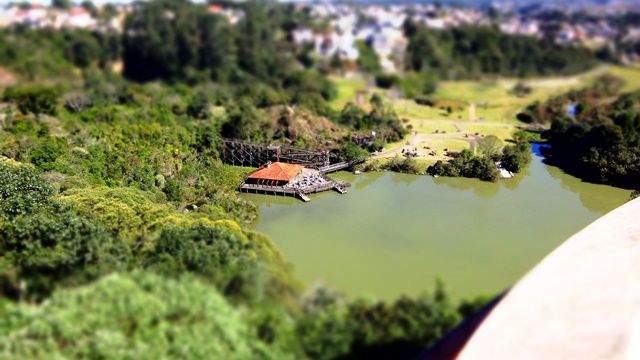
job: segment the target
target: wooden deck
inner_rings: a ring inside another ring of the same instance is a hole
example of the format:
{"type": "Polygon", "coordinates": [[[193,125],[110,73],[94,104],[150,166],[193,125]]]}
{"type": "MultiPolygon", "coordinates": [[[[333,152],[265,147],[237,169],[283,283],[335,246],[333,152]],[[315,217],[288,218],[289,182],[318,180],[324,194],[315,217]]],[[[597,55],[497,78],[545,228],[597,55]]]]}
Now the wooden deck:
{"type": "Polygon", "coordinates": [[[308,195],[313,193],[317,193],[330,190],[334,190],[342,194],[346,194],[346,188],[351,184],[335,181],[331,179],[329,183],[301,189],[296,189],[289,187],[268,186],[251,184],[244,184],[238,189],[242,192],[268,195],[297,197],[306,203],[312,200],[308,195]]]}

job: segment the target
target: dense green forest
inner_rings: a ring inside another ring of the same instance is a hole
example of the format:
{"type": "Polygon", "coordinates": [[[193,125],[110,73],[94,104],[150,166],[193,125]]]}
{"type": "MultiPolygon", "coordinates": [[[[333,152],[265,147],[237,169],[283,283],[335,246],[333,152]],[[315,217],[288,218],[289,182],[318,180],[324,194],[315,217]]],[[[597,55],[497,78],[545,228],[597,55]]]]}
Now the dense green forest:
{"type": "Polygon", "coordinates": [[[443,30],[435,30],[409,21],[405,25],[405,32],[409,38],[406,59],[408,69],[436,74],[441,78],[448,79],[475,78],[484,75],[500,75],[524,77],[545,75],[574,74],[592,68],[598,61],[597,55],[582,47],[558,44],[551,39],[538,39],[533,37],[510,35],[491,27],[462,27],[443,30]]]}
{"type": "Polygon", "coordinates": [[[519,116],[523,121],[551,124],[550,129],[543,134],[550,147],[545,151],[549,162],[588,181],[599,182],[632,189],[640,188],[640,113],[637,105],[640,99],[640,92],[618,94],[624,80],[616,78],[605,77],[598,80],[593,87],[575,91],[553,98],[546,102],[532,104],[519,116]]]}
{"type": "Polygon", "coordinates": [[[224,18],[205,14],[202,6],[182,1],[158,1],[144,5],[127,20],[125,36],[66,30],[15,28],[0,31],[0,63],[18,79],[17,85],[3,88],[0,125],[0,352],[7,358],[104,358],[213,357],[234,359],[261,358],[339,358],[412,357],[433,343],[485,301],[452,303],[441,285],[417,298],[402,297],[393,302],[347,298],[324,288],[304,290],[271,240],[251,229],[258,209],[238,196],[235,190],[250,169],[222,165],[218,155],[220,139],[226,136],[265,142],[280,142],[331,149],[337,159],[365,158],[367,153],[355,140],[375,129],[390,140],[400,138],[406,131],[393,111],[378,98],[372,100],[369,112],[348,106],[342,111],[331,111],[325,103],[334,96],[333,86],[317,69],[298,65],[296,49],[290,48],[286,33],[297,19],[289,6],[243,6],[246,15],[237,26],[230,26],[224,18]],[[111,71],[121,58],[124,66],[123,76],[111,71]],[[173,22],[162,16],[164,10],[174,11],[173,22]]]}

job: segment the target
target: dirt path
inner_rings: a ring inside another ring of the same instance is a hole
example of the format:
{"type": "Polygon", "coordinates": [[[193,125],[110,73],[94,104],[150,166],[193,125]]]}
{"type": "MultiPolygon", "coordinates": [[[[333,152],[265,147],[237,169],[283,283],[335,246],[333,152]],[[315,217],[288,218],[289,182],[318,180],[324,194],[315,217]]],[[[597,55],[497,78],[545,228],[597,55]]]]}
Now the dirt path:
{"type": "Polygon", "coordinates": [[[6,87],[14,85],[16,82],[15,76],[3,67],[0,66],[0,87],[6,87]]]}
{"type": "Polygon", "coordinates": [[[473,103],[470,103],[468,111],[469,113],[469,121],[476,121],[476,104],[472,102],[473,103]]]}

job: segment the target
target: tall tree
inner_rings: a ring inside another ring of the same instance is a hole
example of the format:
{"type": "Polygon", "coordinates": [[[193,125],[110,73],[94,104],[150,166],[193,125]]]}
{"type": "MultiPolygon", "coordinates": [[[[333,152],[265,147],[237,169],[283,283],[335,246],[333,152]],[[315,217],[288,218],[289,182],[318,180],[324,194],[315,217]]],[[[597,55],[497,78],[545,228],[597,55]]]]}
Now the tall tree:
{"type": "Polygon", "coordinates": [[[236,55],[237,49],[235,43],[236,39],[234,31],[225,19],[219,16],[206,14],[199,18],[199,29],[202,35],[201,46],[198,56],[198,66],[211,72],[214,79],[219,80],[227,80],[236,65],[237,59],[236,55]]]}

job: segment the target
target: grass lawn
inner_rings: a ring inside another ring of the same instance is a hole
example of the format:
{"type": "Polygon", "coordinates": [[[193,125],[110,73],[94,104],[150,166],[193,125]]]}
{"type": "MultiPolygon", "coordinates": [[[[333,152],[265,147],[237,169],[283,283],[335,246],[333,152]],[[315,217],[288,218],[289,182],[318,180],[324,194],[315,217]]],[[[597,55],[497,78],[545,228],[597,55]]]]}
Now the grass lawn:
{"type": "Polygon", "coordinates": [[[385,144],[383,148],[383,151],[389,150],[397,147],[405,145],[408,140],[411,139],[412,135],[406,135],[402,140],[395,142],[385,144]]]}
{"type": "Polygon", "coordinates": [[[366,79],[359,77],[347,78],[334,76],[330,78],[332,82],[336,85],[337,91],[337,97],[328,104],[334,109],[341,110],[349,101],[355,101],[357,92],[362,90],[366,90],[367,86],[366,79]]]}
{"type": "MultiPolygon", "coordinates": [[[[640,90],[640,64],[628,67],[603,65],[588,72],[570,77],[536,78],[523,80],[514,78],[499,78],[474,81],[446,81],[439,83],[437,91],[432,97],[440,103],[433,107],[420,105],[409,99],[388,100],[401,118],[407,119],[413,130],[418,132],[419,138],[415,146],[420,149],[424,146],[423,142],[441,155],[445,148],[451,151],[457,151],[468,147],[468,143],[462,138],[458,131],[474,134],[494,135],[503,140],[510,139],[517,126],[521,124],[516,118],[517,114],[534,101],[544,101],[550,97],[562,94],[570,90],[590,86],[598,76],[608,73],[625,80],[624,92],[640,90]],[[521,80],[533,90],[527,96],[519,97],[511,93],[511,89],[521,80]],[[440,107],[450,105],[453,111],[449,113],[440,107]],[[437,130],[446,134],[433,134],[437,130]],[[469,121],[473,115],[475,121],[469,121]]],[[[341,109],[347,102],[355,100],[357,92],[367,90],[385,94],[387,90],[377,89],[368,89],[366,80],[360,77],[348,78],[332,77],[338,89],[338,97],[330,103],[334,109],[341,109]]],[[[401,141],[385,145],[384,151],[403,146],[413,135],[409,135],[401,141]]]]}
{"type": "Polygon", "coordinates": [[[469,122],[465,123],[460,123],[459,126],[462,131],[473,134],[477,133],[480,135],[494,135],[502,140],[511,139],[513,134],[516,129],[516,125],[506,124],[503,125],[499,124],[484,124],[476,122],[469,122]]]}
{"type": "Polygon", "coordinates": [[[405,99],[394,101],[395,109],[401,117],[437,120],[469,120],[469,104],[475,104],[475,119],[483,121],[517,124],[516,115],[530,104],[536,101],[543,101],[555,95],[559,95],[572,89],[582,88],[591,85],[598,76],[607,73],[620,77],[627,82],[622,91],[626,92],[640,89],[640,65],[626,67],[618,66],[602,66],[588,72],[578,75],[569,77],[537,78],[522,80],[511,78],[501,78],[476,81],[445,81],[440,83],[436,92],[433,97],[444,103],[451,101],[466,104],[465,109],[448,114],[444,110],[416,104],[411,100],[405,99]],[[528,96],[519,97],[512,94],[511,90],[521,80],[533,89],[528,96]]]}
{"type": "Polygon", "coordinates": [[[469,149],[469,143],[458,136],[446,136],[446,135],[440,138],[437,137],[433,138],[424,139],[417,144],[416,145],[421,152],[427,152],[431,150],[435,150],[436,152],[436,156],[444,156],[445,151],[454,151],[458,152],[464,149],[469,149]],[[423,150],[423,146],[428,146],[430,150],[423,150]]]}
{"type": "MultiPolygon", "coordinates": [[[[536,101],[542,101],[553,95],[562,93],[572,88],[573,84],[579,84],[579,81],[565,81],[561,79],[533,80],[529,84],[532,88],[531,94],[523,97],[519,97],[511,93],[511,90],[519,80],[513,79],[499,79],[497,80],[442,82],[433,97],[444,101],[451,99],[464,102],[467,106],[461,111],[455,111],[450,115],[439,109],[432,109],[426,106],[417,105],[410,108],[409,117],[424,117],[433,119],[470,120],[469,106],[475,103],[475,120],[495,122],[517,123],[516,115],[528,105],[536,101]]],[[[401,106],[408,107],[403,103],[401,106]]]]}
{"type": "Polygon", "coordinates": [[[627,92],[635,91],[640,89],[640,65],[636,65],[634,66],[625,67],[617,66],[612,67],[609,71],[612,75],[617,76],[625,80],[625,85],[622,91],[627,92]]]}
{"type": "Polygon", "coordinates": [[[457,122],[438,120],[412,119],[410,119],[409,124],[411,124],[413,129],[419,133],[425,134],[429,134],[433,133],[437,130],[439,132],[453,133],[458,131],[454,123],[457,122]]]}
{"type": "Polygon", "coordinates": [[[450,115],[446,111],[436,107],[431,107],[417,104],[414,100],[407,99],[394,100],[393,105],[398,115],[402,118],[407,118],[411,119],[415,118],[432,120],[436,119],[445,120],[468,120],[468,111],[465,103],[463,109],[459,111],[453,111],[450,115]]]}
{"type": "MultiPolygon", "coordinates": [[[[493,122],[517,123],[515,116],[525,107],[535,101],[543,101],[552,96],[561,94],[571,89],[589,86],[600,75],[607,73],[620,77],[627,82],[622,91],[626,92],[640,89],[640,65],[624,66],[615,66],[603,65],[588,72],[574,76],[566,77],[534,78],[522,80],[514,78],[500,78],[472,81],[444,81],[439,83],[437,92],[432,96],[446,106],[450,101],[454,111],[450,114],[441,108],[419,105],[409,99],[402,99],[391,101],[400,117],[429,119],[434,120],[469,120],[468,106],[472,103],[476,104],[476,118],[493,122]],[[518,97],[511,93],[511,89],[521,80],[532,88],[532,93],[523,97],[518,97]],[[455,105],[463,105],[463,109],[457,110],[455,105]]],[[[357,92],[367,90],[367,81],[362,77],[353,77],[347,78],[335,76],[330,78],[337,87],[338,95],[330,104],[334,109],[342,109],[347,102],[355,100],[357,92]]],[[[376,88],[371,90],[384,94],[386,90],[376,88]]]]}

